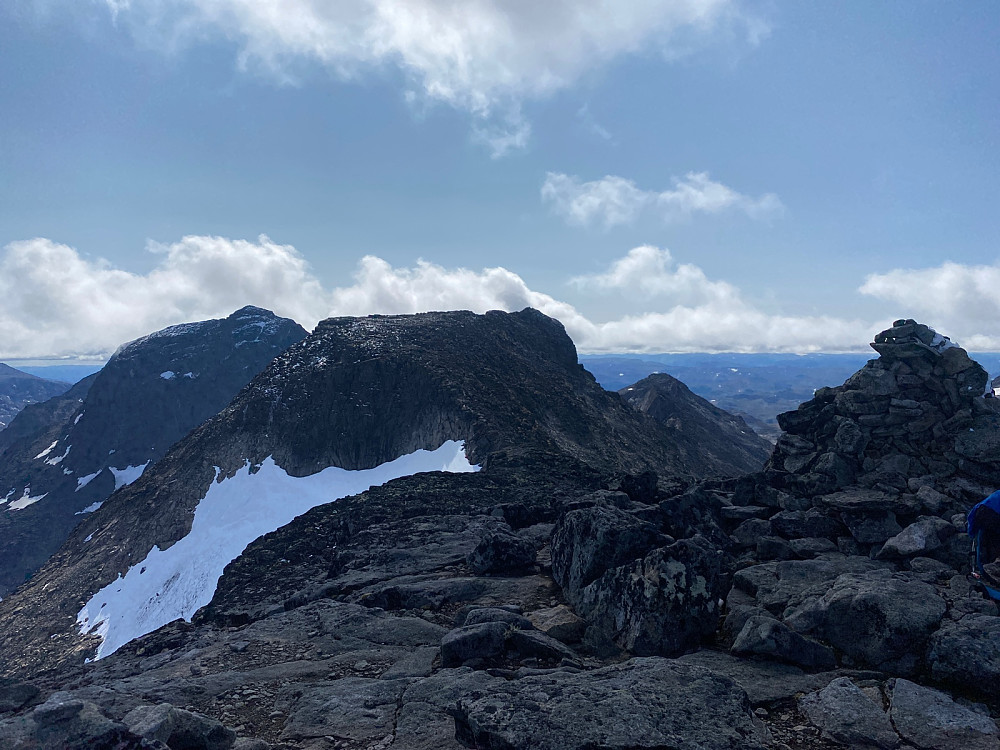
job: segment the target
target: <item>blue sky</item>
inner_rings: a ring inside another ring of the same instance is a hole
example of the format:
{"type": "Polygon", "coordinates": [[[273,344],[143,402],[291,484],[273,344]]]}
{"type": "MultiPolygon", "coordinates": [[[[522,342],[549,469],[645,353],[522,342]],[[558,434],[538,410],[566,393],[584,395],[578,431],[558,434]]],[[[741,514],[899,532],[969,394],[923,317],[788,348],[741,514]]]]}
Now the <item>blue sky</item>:
{"type": "Polygon", "coordinates": [[[171,323],[220,315],[249,302],[267,306],[310,326],[325,315],[533,305],[560,318],[583,351],[838,350],[859,348],[897,316],[917,317],[971,349],[1000,349],[1000,44],[1000,5],[993,2],[742,2],[738,0],[625,0],[602,2],[312,0],[7,0],[0,16],[0,357],[103,356],[123,341],[171,323]]]}

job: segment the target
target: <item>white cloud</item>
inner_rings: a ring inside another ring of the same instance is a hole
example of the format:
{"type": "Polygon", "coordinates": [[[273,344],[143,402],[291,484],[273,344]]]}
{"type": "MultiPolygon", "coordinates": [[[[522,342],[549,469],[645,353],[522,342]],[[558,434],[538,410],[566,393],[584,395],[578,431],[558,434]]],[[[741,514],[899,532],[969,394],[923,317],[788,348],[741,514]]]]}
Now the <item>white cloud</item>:
{"type": "Polygon", "coordinates": [[[278,245],[263,236],[256,243],[212,237],[184,237],[179,243],[149,248],[160,258],[157,266],[145,276],[114,268],[104,260],[86,260],[75,249],[43,238],[7,244],[0,259],[0,356],[25,358],[59,356],[105,356],[123,342],[174,323],[224,316],[246,304],[257,304],[303,321],[318,319],[326,310],[327,298],[318,281],[310,275],[306,261],[290,246],[278,245]]]}
{"type": "MultiPolygon", "coordinates": [[[[130,23],[140,36],[174,48],[215,32],[239,43],[241,66],[258,68],[289,82],[294,78],[297,62],[319,62],[344,79],[355,79],[377,68],[401,70],[412,88],[431,101],[442,102],[473,114],[480,121],[509,117],[524,99],[546,97],[573,84],[585,73],[623,55],[657,51],[670,60],[717,33],[730,44],[735,32],[750,46],[757,45],[767,24],[742,9],[742,0],[551,0],[538,3],[519,0],[270,0],[104,0],[118,23],[130,23]]],[[[508,148],[521,144],[523,128],[504,128],[513,135],[508,148]]]]}
{"type": "Polygon", "coordinates": [[[645,210],[657,213],[666,221],[690,218],[695,213],[713,214],[731,210],[739,211],[754,219],[766,219],[784,212],[784,206],[775,194],[767,193],[755,198],[742,194],[723,184],[710,179],[708,173],[688,173],[682,178],[673,178],[674,188],[662,191],[642,190],[631,180],[618,176],[609,175],[599,180],[582,182],[575,176],[549,172],[541,189],[541,198],[569,223],[584,226],[599,223],[608,228],[616,225],[633,223],[645,210]]]}
{"type": "Polygon", "coordinates": [[[190,236],[174,244],[150,246],[159,262],[148,274],[135,274],[81,257],[75,249],[42,238],[9,244],[0,255],[0,359],[107,355],[123,342],[175,323],[224,316],[246,304],[255,304],[293,318],[308,328],[329,315],[401,314],[432,310],[518,310],[530,305],[561,321],[582,351],[804,351],[862,349],[880,326],[829,317],[768,315],[745,301],[737,288],[726,282],[709,279],[699,267],[674,263],[668,251],[650,247],[636,248],[603,273],[574,280],[580,288],[645,296],[658,311],[607,321],[595,321],[572,305],[530,288],[515,272],[499,267],[479,270],[448,268],[421,260],[411,268],[397,268],[372,255],[361,259],[351,285],[325,290],[296,249],[261,237],[257,242],[190,236]]]}
{"type": "Polygon", "coordinates": [[[1000,350],[1000,264],[988,265],[965,265],[947,261],[939,266],[925,269],[895,269],[885,273],[869,275],[858,291],[893,303],[898,311],[897,317],[911,317],[931,326],[955,340],[967,349],[994,351],[1000,350]]]}

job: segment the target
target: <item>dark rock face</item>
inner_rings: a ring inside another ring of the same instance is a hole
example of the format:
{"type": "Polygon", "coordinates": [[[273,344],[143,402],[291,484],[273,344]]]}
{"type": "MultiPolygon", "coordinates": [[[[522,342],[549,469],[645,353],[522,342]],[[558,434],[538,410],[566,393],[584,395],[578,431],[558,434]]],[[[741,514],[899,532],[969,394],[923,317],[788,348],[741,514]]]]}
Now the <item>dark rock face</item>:
{"type": "Polygon", "coordinates": [[[718,472],[734,476],[759,470],[767,460],[772,448],[769,442],[755,433],[741,417],[730,414],[691,392],[683,383],[667,374],[658,373],[652,375],[618,392],[627,403],[666,425],[672,432],[671,440],[686,454],[691,465],[716,465],[718,472]]]}
{"type": "Polygon", "coordinates": [[[20,371],[0,362],[0,431],[8,426],[16,415],[28,405],[40,403],[65,393],[72,384],[42,378],[20,371]]]}
{"type": "Polygon", "coordinates": [[[134,479],[146,465],[162,456],[170,445],[227,405],[242,387],[282,350],[305,336],[305,331],[292,321],[249,306],[224,319],[174,326],[122,346],[103,369],[47,403],[33,405],[21,412],[0,438],[0,495],[9,501],[0,507],[0,596],[5,596],[32,574],[64,541],[72,529],[124,482],[134,479]]]}

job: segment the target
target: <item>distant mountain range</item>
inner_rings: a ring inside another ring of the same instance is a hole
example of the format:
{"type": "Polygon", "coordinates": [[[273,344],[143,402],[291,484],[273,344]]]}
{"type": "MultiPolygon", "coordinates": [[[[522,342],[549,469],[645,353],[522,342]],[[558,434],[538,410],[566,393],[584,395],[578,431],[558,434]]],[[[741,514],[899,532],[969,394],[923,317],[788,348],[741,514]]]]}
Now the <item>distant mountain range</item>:
{"type": "Polygon", "coordinates": [[[22,410],[26,405],[45,401],[67,391],[72,383],[42,378],[0,363],[0,430],[6,427],[18,412],[22,410]]]}
{"type": "MultiPolygon", "coordinates": [[[[680,380],[695,393],[719,407],[744,418],[755,431],[774,442],[781,432],[776,420],[777,414],[794,409],[801,403],[812,399],[815,389],[837,385],[877,355],[870,353],[825,354],[729,353],[580,355],[580,361],[596,378],[601,385],[610,390],[619,390],[655,373],[666,373],[680,380]]],[[[992,374],[1000,373],[1000,353],[972,353],[972,357],[992,374]]]]}

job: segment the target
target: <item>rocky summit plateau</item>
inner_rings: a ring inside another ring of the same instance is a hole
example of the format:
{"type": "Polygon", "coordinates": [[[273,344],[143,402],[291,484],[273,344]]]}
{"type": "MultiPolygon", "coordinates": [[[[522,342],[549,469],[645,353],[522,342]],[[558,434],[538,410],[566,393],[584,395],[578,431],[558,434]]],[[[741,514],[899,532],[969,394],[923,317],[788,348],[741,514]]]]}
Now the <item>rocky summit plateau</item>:
{"type": "MultiPolygon", "coordinates": [[[[812,400],[778,418],[783,433],[772,451],[739,420],[712,407],[672,379],[657,376],[617,394],[603,390],[581,366],[562,325],[531,309],[516,313],[451,313],[330,319],[279,353],[230,400],[81,520],[41,570],[0,601],[0,747],[205,750],[551,750],[866,748],[938,750],[1000,748],[1000,611],[971,576],[965,513],[1000,483],[1000,399],[984,397],[988,376],[962,349],[924,325],[901,319],[872,343],[878,355],[842,385],[819,389],[812,400]]],[[[70,401],[41,405],[65,419],[70,401]]]]}

